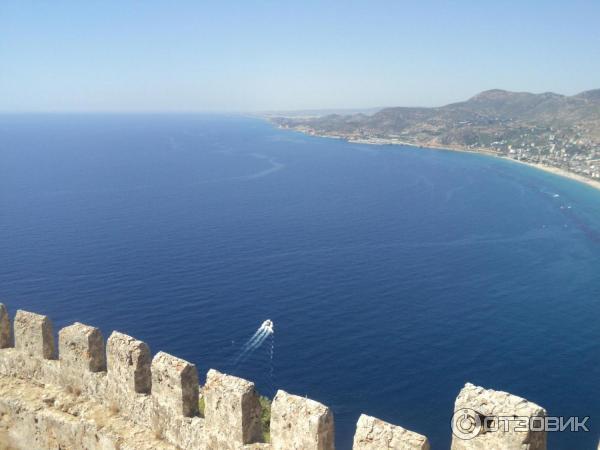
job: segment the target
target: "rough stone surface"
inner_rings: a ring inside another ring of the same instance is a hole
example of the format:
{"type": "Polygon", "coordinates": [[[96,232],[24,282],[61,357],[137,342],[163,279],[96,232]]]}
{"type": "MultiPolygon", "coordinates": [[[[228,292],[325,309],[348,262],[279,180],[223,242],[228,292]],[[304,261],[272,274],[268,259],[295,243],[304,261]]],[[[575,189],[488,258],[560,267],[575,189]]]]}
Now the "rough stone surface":
{"type": "Polygon", "coordinates": [[[134,424],[92,399],[66,392],[62,389],[49,386],[42,387],[24,380],[0,377],[0,449],[21,450],[47,450],[66,449],[105,450],[175,450],[179,448],[158,438],[150,431],[134,424]]]}
{"type": "Polygon", "coordinates": [[[18,310],[14,319],[14,331],[15,347],[23,352],[36,357],[47,359],[54,359],[55,355],[55,348],[52,324],[51,320],[46,316],[20,310],[18,310]]]}
{"type": "Polygon", "coordinates": [[[108,339],[107,348],[107,365],[109,380],[113,385],[113,387],[120,387],[132,393],[149,393],[151,389],[151,359],[149,347],[143,342],[122,333],[114,331],[108,339]]]}
{"type": "Polygon", "coordinates": [[[325,406],[315,401],[289,394],[279,389],[272,404],[271,411],[271,443],[274,450],[334,450],[334,424],[332,412],[325,406]]]}
{"type": "Polygon", "coordinates": [[[106,370],[106,355],[103,336],[99,329],[79,323],[76,323],[60,330],[59,335],[59,353],[61,363],[72,369],[84,371],[97,372],[106,370]]]}
{"type": "Polygon", "coordinates": [[[363,414],[359,418],[353,444],[353,450],[380,450],[384,449],[391,450],[429,450],[430,446],[428,440],[425,436],[385,422],[381,420],[363,414]]]}
{"type": "MultiPolygon", "coordinates": [[[[472,411],[478,415],[483,425],[485,417],[546,417],[546,411],[541,407],[520,397],[505,392],[490,390],[467,383],[458,396],[455,403],[455,411],[472,411]]],[[[520,431],[514,430],[520,423],[506,420],[499,424],[495,421],[491,429],[486,430],[484,425],[474,438],[468,439],[462,439],[455,434],[453,436],[451,450],[462,450],[499,449],[506,450],[546,450],[546,432],[520,431]],[[504,429],[506,423],[508,428],[504,429]]]]}
{"type": "Polygon", "coordinates": [[[0,349],[7,348],[12,346],[12,339],[11,326],[9,317],[8,312],[4,304],[0,303],[0,349]]]}
{"type": "Polygon", "coordinates": [[[211,369],[208,373],[206,384],[203,390],[205,401],[205,416],[208,439],[210,449],[218,450],[237,449],[242,444],[249,444],[260,441],[262,434],[260,419],[261,409],[258,395],[253,383],[243,379],[223,374],[211,369]]]}
{"type": "Polygon", "coordinates": [[[163,352],[159,352],[153,359],[151,368],[152,376],[152,395],[159,406],[168,414],[182,415],[186,417],[190,417],[198,414],[199,394],[199,387],[198,374],[195,365],[181,359],[175,357],[163,352]]]}

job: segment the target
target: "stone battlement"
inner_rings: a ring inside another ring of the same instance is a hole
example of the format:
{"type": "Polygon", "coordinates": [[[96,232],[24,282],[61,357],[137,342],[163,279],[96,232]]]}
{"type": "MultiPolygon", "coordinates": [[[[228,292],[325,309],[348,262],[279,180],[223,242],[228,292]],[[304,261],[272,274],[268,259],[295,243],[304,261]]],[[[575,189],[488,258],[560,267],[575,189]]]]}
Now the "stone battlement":
{"type": "MultiPolygon", "coordinates": [[[[78,323],[62,328],[58,334],[58,347],[55,342],[51,320],[45,316],[19,310],[12,321],[5,306],[0,303],[0,449],[40,449],[132,450],[153,449],[227,450],[334,450],[334,415],[326,405],[279,390],[273,400],[271,409],[270,442],[262,442],[261,407],[258,394],[252,382],[212,370],[208,371],[206,384],[200,389],[197,369],[194,364],[163,352],[152,355],[147,344],[120,332],[113,332],[106,342],[98,328],[78,323]],[[204,402],[204,418],[199,414],[199,400],[202,395],[204,402]]],[[[352,450],[425,450],[430,448],[427,437],[363,414],[358,421],[352,450]]],[[[485,416],[490,414],[545,416],[543,408],[511,394],[483,389],[467,384],[457,398],[456,409],[470,408],[485,416]]],[[[513,430],[492,433],[483,431],[469,440],[453,439],[452,450],[485,449],[542,450],[546,448],[545,432],[518,433],[513,430]]]]}

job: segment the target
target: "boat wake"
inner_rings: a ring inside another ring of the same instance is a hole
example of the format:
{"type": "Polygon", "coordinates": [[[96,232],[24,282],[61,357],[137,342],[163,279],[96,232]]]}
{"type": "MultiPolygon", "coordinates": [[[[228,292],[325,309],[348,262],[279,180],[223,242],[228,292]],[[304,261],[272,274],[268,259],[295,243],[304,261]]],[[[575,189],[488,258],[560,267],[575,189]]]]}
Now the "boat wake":
{"type": "Polygon", "coordinates": [[[273,336],[274,332],[274,323],[270,320],[265,320],[257,330],[242,347],[240,351],[234,360],[234,367],[238,366],[246,360],[259,348],[264,344],[268,337],[273,336]]]}

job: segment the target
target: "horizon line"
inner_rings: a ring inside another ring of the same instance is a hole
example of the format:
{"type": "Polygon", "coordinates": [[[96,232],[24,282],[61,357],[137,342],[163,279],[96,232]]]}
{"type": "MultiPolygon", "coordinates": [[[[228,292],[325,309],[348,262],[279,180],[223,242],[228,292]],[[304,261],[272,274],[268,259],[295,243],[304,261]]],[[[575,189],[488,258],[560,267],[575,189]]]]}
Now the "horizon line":
{"type": "Polygon", "coordinates": [[[378,111],[387,108],[437,108],[468,100],[483,93],[494,91],[500,91],[515,94],[531,94],[535,95],[552,94],[567,97],[575,97],[588,92],[600,91],[600,88],[587,89],[571,95],[558,93],[553,91],[534,92],[517,90],[510,90],[498,88],[493,88],[484,90],[472,95],[464,100],[433,106],[411,105],[368,106],[358,107],[320,107],[316,108],[306,107],[301,108],[259,109],[229,109],[225,108],[207,109],[126,109],[122,110],[106,109],[80,109],[66,110],[52,109],[28,110],[4,110],[0,109],[0,115],[41,114],[159,114],[222,114],[245,115],[267,115],[272,114],[310,112],[327,111],[346,111],[350,112],[371,111],[378,111]]]}

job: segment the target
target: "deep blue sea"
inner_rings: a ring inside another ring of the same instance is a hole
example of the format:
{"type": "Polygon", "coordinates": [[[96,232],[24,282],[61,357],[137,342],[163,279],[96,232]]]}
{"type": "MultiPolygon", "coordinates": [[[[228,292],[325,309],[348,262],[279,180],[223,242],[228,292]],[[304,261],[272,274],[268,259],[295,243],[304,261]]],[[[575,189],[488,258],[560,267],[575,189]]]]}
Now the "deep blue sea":
{"type": "Polygon", "coordinates": [[[256,118],[198,115],[0,115],[0,297],[13,314],[17,307],[51,315],[56,329],[76,321],[100,326],[106,337],[114,328],[146,341],[154,352],[163,350],[196,363],[202,375],[211,367],[253,380],[261,393],[272,396],[276,387],[329,404],[335,415],[338,449],[349,450],[357,417],[363,412],[429,436],[433,450],[449,448],[454,399],[465,382],[514,393],[544,406],[551,415],[591,416],[591,432],[550,434],[549,448],[565,450],[595,448],[600,431],[600,191],[518,164],[486,156],[405,147],[360,145],[279,130],[256,118]],[[274,320],[276,335],[235,368],[235,354],[266,318],[274,320]]]}

